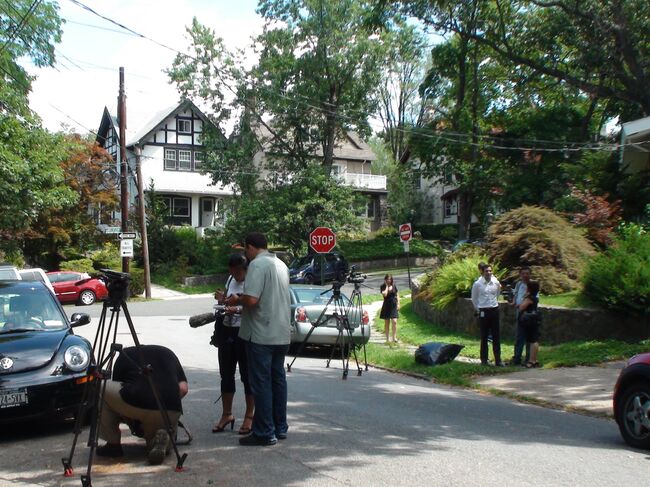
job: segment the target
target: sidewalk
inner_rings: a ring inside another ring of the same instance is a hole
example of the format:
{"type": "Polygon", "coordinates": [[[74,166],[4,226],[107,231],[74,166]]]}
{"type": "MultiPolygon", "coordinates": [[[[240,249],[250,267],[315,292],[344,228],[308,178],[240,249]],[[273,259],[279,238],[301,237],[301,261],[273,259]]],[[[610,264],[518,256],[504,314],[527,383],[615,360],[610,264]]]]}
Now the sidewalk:
{"type": "Polygon", "coordinates": [[[619,374],[626,362],[619,361],[607,363],[600,366],[585,366],[549,369],[528,369],[513,373],[481,378],[475,383],[483,387],[511,394],[522,399],[531,399],[545,405],[598,416],[613,417],[612,397],[615,384],[619,374]]]}

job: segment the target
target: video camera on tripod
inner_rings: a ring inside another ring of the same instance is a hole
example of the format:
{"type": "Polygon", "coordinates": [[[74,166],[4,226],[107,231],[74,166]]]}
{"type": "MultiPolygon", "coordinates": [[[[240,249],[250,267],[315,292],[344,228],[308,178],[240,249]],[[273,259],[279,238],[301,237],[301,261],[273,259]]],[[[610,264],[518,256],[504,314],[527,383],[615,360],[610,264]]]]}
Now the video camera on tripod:
{"type": "Polygon", "coordinates": [[[110,269],[100,269],[101,274],[98,278],[106,285],[109,295],[108,301],[111,306],[119,306],[122,301],[128,300],[129,296],[129,284],[131,280],[131,275],[128,273],[115,271],[110,269]]]}
{"type": "Polygon", "coordinates": [[[352,265],[347,276],[347,281],[348,283],[357,284],[362,284],[367,279],[367,275],[360,272],[356,270],[356,266],[352,265]]]}

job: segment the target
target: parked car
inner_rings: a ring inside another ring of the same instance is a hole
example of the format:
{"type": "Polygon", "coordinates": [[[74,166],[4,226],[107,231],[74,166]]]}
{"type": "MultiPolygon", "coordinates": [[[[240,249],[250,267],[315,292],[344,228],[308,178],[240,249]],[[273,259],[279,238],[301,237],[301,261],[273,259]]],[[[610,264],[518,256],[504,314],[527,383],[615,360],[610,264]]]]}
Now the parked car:
{"type": "Polygon", "coordinates": [[[632,447],[644,449],[650,449],[650,353],[644,353],[632,357],[621,372],[616,384],[613,397],[614,415],[623,439],[632,447]]]}
{"type": "Polygon", "coordinates": [[[74,334],[72,328],[90,323],[88,314],[76,313],[68,320],[60,304],[43,283],[31,281],[5,281],[0,281],[0,424],[76,412],[82,397],[84,384],[88,379],[88,369],[92,359],[92,347],[87,340],[74,334]]]}
{"type": "MultiPolygon", "coordinates": [[[[312,323],[316,323],[332,296],[332,291],[324,287],[301,285],[290,285],[292,319],[291,342],[295,344],[302,343],[312,327],[312,323]]],[[[307,343],[316,345],[335,346],[338,335],[337,319],[333,315],[335,307],[331,304],[327,309],[323,318],[325,324],[315,327],[307,343]]],[[[358,310],[350,309],[348,313],[348,319],[353,332],[352,337],[355,344],[360,345],[368,342],[371,332],[371,328],[367,311],[362,310],[360,317],[358,310]]],[[[340,293],[347,311],[351,301],[345,294],[340,293]]]]}
{"type": "Polygon", "coordinates": [[[4,264],[0,264],[0,280],[21,280],[21,277],[16,267],[10,264],[6,264],[2,263],[4,264]]]}
{"type": "Polygon", "coordinates": [[[23,269],[18,271],[22,280],[31,281],[39,281],[44,283],[52,293],[55,293],[54,287],[52,285],[49,278],[44,270],[40,268],[32,268],[28,269],[23,269]]]}
{"type": "Polygon", "coordinates": [[[93,278],[86,273],[67,271],[62,271],[58,272],[48,272],[47,275],[53,285],[55,294],[61,303],[77,303],[85,305],[91,305],[97,300],[105,300],[108,296],[108,291],[104,283],[100,279],[93,278]]]}
{"type": "Polygon", "coordinates": [[[294,260],[289,267],[291,283],[302,283],[306,284],[321,283],[321,261],[324,261],[323,278],[324,282],[336,280],[343,281],[349,269],[349,265],[344,256],[338,253],[329,253],[325,254],[313,254],[294,260]]]}

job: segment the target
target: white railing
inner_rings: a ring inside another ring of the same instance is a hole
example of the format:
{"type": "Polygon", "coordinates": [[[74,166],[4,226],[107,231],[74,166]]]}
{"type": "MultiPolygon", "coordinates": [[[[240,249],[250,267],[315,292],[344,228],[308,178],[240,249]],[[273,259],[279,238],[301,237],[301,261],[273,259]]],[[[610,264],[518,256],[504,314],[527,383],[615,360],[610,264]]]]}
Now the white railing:
{"type": "Polygon", "coordinates": [[[358,188],[363,188],[384,190],[387,188],[386,175],[377,175],[353,173],[344,173],[339,175],[339,177],[344,184],[358,188]]]}

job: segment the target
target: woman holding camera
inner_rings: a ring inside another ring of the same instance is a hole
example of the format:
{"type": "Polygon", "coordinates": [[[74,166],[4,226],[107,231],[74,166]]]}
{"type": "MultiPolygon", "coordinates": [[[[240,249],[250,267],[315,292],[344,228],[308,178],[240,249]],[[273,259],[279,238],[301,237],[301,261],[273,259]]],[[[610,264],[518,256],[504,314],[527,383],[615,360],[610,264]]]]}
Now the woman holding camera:
{"type": "Polygon", "coordinates": [[[392,275],[388,274],[385,276],[384,283],[380,286],[380,291],[384,299],[380,313],[380,319],[384,319],[385,323],[385,329],[386,341],[389,342],[389,338],[390,324],[392,324],[392,343],[399,343],[396,337],[397,329],[397,322],[399,307],[399,297],[397,288],[394,284],[392,275]]]}
{"type": "MultiPolygon", "coordinates": [[[[254,399],[249,385],[247,360],[244,341],[238,337],[239,329],[241,322],[241,306],[226,306],[223,326],[223,335],[218,348],[218,357],[221,380],[222,409],[222,416],[212,429],[213,433],[223,432],[228,425],[233,431],[235,419],[232,413],[232,407],[235,390],[235,372],[238,363],[241,378],[244,388],[246,407],[244,419],[238,433],[244,435],[251,433],[254,410],[254,399]]],[[[230,256],[228,264],[230,276],[227,282],[227,290],[215,292],[215,297],[221,304],[229,296],[243,293],[247,267],[247,261],[245,256],[241,254],[234,254],[230,256]]]]}

